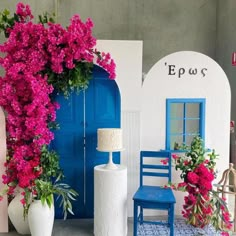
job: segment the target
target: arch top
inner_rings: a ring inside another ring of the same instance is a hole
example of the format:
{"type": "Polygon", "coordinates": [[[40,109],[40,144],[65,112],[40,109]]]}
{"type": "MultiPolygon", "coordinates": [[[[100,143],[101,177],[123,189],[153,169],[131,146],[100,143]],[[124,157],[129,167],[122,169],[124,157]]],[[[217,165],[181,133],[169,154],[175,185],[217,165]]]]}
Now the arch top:
{"type": "Polygon", "coordinates": [[[92,70],[92,74],[95,75],[99,75],[99,79],[100,77],[102,78],[109,79],[109,74],[105,69],[100,66],[96,64],[94,64],[92,70]]]}
{"type": "Polygon", "coordinates": [[[202,90],[206,86],[210,86],[214,85],[214,89],[222,91],[225,90],[230,94],[230,87],[228,79],[225,73],[218,63],[207,55],[198,52],[192,51],[180,51],[168,55],[159,60],[149,71],[144,82],[145,87],[147,83],[151,83],[151,80],[158,80],[160,85],[162,84],[166,87],[175,86],[176,89],[183,87],[189,87],[190,91],[192,87],[201,87],[202,90]],[[151,78],[155,76],[155,79],[151,78]]]}

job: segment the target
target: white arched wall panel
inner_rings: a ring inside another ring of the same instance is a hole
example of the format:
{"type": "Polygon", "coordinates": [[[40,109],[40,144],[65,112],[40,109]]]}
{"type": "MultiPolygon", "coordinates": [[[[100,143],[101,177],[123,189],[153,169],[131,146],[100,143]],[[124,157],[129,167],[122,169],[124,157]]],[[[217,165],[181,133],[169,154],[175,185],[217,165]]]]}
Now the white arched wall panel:
{"type": "Polygon", "coordinates": [[[97,46],[98,50],[110,53],[116,64],[116,81],[120,90],[121,98],[121,109],[124,111],[140,111],[140,99],[141,99],[140,95],[141,91],[142,75],[142,53],[143,41],[110,40],[97,40],[97,46]]]}
{"type": "Polygon", "coordinates": [[[121,164],[126,165],[128,172],[128,197],[127,195],[128,203],[128,217],[133,217],[133,203],[132,198],[139,185],[139,162],[140,140],[140,108],[141,94],[142,72],[142,51],[143,43],[142,41],[110,40],[97,40],[97,47],[100,51],[109,52],[114,59],[116,64],[116,81],[120,90],[121,98],[121,125],[123,132],[123,145],[125,150],[121,152],[121,164]]]}
{"type": "MultiPolygon", "coordinates": [[[[2,175],[5,173],[5,169],[4,164],[6,160],[6,140],[5,121],[5,116],[3,111],[0,107],[0,178],[2,178],[2,175]]],[[[8,232],[8,218],[7,207],[8,205],[7,200],[7,196],[4,196],[4,198],[1,202],[0,200],[0,232],[8,232]]],[[[2,179],[0,179],[0,190],[3,189],[4,185],[2,183],[2,179]]]]}
{"type": "MultiPolygon", "coordinates": [[[[163,58],[154,65],[148,73],[144,82],[141,94],[141,150],[156,150],[165,149],[166,115],[166,98],[206,98],[205,131],[205,144],[207,148],[214,149],[219,155],[219,159],[217,160],[218,178],[221,177],[223,171],[228,168],[229,158],[230,115],[230,107],[231,97],[230,86],[226,75],[220,66],[213,60],[209,57],[200,53],[189,51],[184,51],[171,54],[163,58]],[[197,75],[189,74],[189,70],[197,68],[197,75]]],[[[182,193],[176,192],[177,203],[176,206],[176,214],[180,215],[182,209],[183,197],[182,193]]],[[[179,173],[173,170],[173,182],[179,179],[179,173]]]]}

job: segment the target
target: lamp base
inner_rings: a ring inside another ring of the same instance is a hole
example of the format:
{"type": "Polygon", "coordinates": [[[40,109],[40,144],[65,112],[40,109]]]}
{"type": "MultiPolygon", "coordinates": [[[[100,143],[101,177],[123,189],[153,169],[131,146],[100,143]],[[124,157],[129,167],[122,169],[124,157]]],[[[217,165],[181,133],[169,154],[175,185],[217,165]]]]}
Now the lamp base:
{"type": "Polygon", "coordinates": [[[118,168],[116,164],[112,163],[109,163],[104,166],[105,169],[112,169],[113,170],[118,168]]]}
{"type": "Polygon", "coordinates": [[[116,166],[117,165],[113,163],[113,159],[112,152],[109,152],[109,162],[106,164],[104,168],[107,169],[114,169],[112,170],[119,168],[116,166]]]}

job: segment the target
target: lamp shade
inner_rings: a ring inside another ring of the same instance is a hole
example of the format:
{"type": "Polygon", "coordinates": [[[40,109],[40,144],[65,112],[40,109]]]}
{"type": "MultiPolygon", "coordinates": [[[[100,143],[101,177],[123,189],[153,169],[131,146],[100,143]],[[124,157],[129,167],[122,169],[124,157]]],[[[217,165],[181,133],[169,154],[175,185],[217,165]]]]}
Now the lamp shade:
{"type": "Polygon", "coordinates": [[[97,130],[97,150],[100,151],[108,152],[119,151],[123,148],[122,141],[122,130],[119,128],[101,128],[97,130]]]}

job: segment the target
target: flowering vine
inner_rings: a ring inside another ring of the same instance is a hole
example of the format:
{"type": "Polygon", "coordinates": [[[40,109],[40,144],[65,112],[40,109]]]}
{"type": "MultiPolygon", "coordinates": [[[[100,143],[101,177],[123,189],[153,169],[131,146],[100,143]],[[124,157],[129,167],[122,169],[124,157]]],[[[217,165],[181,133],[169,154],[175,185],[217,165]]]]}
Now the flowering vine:
{"type": "MultiPolygon", "coordinates": [[[[173,154],[172,156],[176,170],[181,170],[180,176],[183,182],[175,184],[170,183],[167,187],[187,192],[187,194],[184,198],[184,203],[182,213],[183,217],[186,218],[187,222],[197,227],[203,228],[210,223],[218,230],[223,230],[222,235],[229,235],[226,231],[231,229],[232,225],[228,208],[225,199],[220,197],[218,192],[214,190],[212,183],[216,176],[215,168],[217,155],[216,155],[214,150],[207,155],[203,145],[203,140],[199,137],[194,137],[190,147],[185,146],[186,152],[184,155],[179,155],[173,154]]],[[[161,163],[165,164],[166,160],[164,158],[161,163]]]]}
{"type": "Polygon", "coordinates": [[[73,16],[68,27],[64,28],[59,24],[54,23],[52,19],[47,17],[47,15],[39,17],[40,23],[32,23],[33,16],[29,5],[18,2],[16,12],[13,17],[10,17],[10,13],[6,10],[1,13],[0,18],[0,30],[3,30],[8,40],[0,46],[0,52],[4,53],[4,56],[0,58],[0,64],[5,70],[5,75],[0,78],[0,105],[4,110],[6,114],[7,144],[8,153],[7,160],[5,164],[6,172],[3,176],[3,183],[9,186],[8,190],[8,194],[12,194],[16,185],[29,190],[35,185],[35,180],[43,174],[44,170],[40,162],[43,147],[50,144],[54,136],[51,128],[56,119],[56,110],[59,109],[59,104],[55,103],[52,96],[54,91],[61,92],[67,97],[71,91],[75,89],[79,91],[88,87],[91,76],[91,68],[95,62],[106,70],[109,74],[110,79],[115,79],[115,64],[109,53],[100,52],[95,48],[96,44],[96,40],[92,35],[93,22],[89,18],[84,24],[78,14],[73,16]]]}

